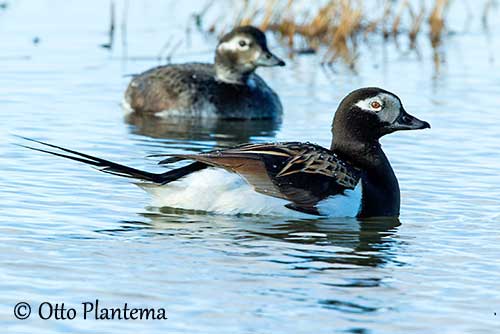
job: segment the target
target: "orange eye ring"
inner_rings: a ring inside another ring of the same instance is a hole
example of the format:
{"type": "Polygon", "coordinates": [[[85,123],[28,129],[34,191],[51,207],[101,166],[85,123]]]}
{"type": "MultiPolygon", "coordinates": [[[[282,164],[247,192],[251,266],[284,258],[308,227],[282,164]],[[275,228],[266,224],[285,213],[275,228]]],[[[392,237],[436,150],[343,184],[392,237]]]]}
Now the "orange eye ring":
{"type": "Polygon", "coordinates": [[[381,109],[382,105],[377,101],[374,101],[370,103],[371,108],[376,109],[381,109]]]}

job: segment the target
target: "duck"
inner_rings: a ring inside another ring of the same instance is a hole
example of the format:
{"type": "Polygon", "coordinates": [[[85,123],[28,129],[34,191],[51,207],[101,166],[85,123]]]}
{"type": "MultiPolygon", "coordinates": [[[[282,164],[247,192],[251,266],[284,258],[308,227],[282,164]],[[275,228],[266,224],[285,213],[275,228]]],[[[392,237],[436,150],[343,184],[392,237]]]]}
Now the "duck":
{"type": "Polygon", "coordinates": [[[23,145],[29,148],[67,158],[97,167],[104,172],[138,180],[141,187],[153,195],[154,202],[159,206],[224,214],[251,214],[303,216],[354,217],[361,219],[384,217],[398,218],[400,211],[400,190],[398,180],[380,143],[381,137],[398,131],[430,128],[430,124],[415,117],[406,112],[399,97],[393,93],[377,87],[368,87],[352,91],[340,103],[333,118],[331,147],[327,148],[308,142],[249,143],[228,148],[193,154],[166,154],[159,164],[170,165],[185,161],[189,164],[161,173],[151,173],[78,152],[28,138],[51,149],[23,145]]]}
{"type": "Polygon", "coordinates": [[[235,28],[221,38],[216,48],[214,64],[196,63],[172,64],[153,68],[138,75],[133,78],[126,89],[124,101],[124,110],[131,112],[151,114],[162,117],[193,117],[246,120],[251,119],[275,119],[281,117],[284,109],[278,96],[255,71],[259,67],[285,66],[285,62],[269,50],[265,34],[257,28],[252,26],[241,26],[235,28]]]}

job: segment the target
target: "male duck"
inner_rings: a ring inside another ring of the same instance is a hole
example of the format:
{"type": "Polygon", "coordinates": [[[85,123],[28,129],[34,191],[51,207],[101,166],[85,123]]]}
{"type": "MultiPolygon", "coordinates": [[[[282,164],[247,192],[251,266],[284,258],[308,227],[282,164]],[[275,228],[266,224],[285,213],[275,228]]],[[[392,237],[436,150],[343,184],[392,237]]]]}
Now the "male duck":
{"type": "Polygon", "coordinates": [[[267,45],[265,34],[257,28],[250,26],[242,26],[234,29],[221,39],[216,49],[215,64],[193,63],[167,65],[154,68],[136,76],[130,83],[125,93],[125,109],[162,116],[206,117],[228,119],[267,119],[279,117],[282,113],[282,106],[278,96],[255,71],[258,66],[284,66],[285,62],[270,52],[267,45]]]}
{"type": "Polygon", "coordinates": [[[246,144],[223,150],[219,150],[198,154],[181,154],[171,155],[161,163],[171,163],[182,160],[193,160],[191,164],[159,174],[150,173],[49,144],[38,142],[44,145],[64,151],[72,155],[41,149],[37,150],[65,157],[99,167],[104,172],[146,181],[141,186],[156,195],[158,205],[228,214],[290,214],[297,211],[304,215],[355,216],[359,218],[376,217],[398,217],[400,210],[400,193],[398,181],[378,140],[384,135],[401,130],[412,130],[430,128],[429,123],[419,120],[405,111],[399,98],[394,94],[379,88],[363,88],[352,92],[340,102],[333,123],[333,138],[330,150],[311,143],[290,142],[257,144],[246,144]]]}

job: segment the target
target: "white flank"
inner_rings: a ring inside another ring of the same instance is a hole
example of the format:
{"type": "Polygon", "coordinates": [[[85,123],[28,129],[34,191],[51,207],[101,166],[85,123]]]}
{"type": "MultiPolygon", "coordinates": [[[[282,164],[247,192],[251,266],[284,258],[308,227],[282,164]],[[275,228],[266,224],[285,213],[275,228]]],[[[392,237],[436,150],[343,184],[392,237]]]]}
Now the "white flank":
{"type": "MultiPolygon", "coordinates": [[[[243,214],[272,215],[285,216],[301,218],[314,217],[310,215],[291,210],[284,206],[290,202],[285,200],[268,196],[258,193],[243,179],[238,175],[218,168],[209,168],[193,173],[181,179],[162,186],[151,184],[140,184],[138,185],[152,195],[153,199],[152,205],[159,207],[165,206],[190,210],[196,210],[229,215],[243,214]]],[[[358,212],[361,196],[356,194],[362,190],[358,187],[353,191],[348,191],[345,196],[336,196],[321,202],[318,206],[322,214],[339,217],[349,216],[354,217],[358,212]]]]}
{"type": "Polygon", "coordinates": [[[354,190],[346,190],[344,195],[338,195],[330,197],[320,202],[317,206],[320,213],[327,216],[336,217],[355,217],[358,213],[360,209],[361,205],[362,193],[362,182],[359,182],[354,190]]]}
{"type": "Polygon", "coordinates": [[[135,112],[134,111],[131,106],[129,102],[128,103],[126,96],[122,101],[121,105],[123,110],[125,114],[129,114],[133,112],[135,112]]]}

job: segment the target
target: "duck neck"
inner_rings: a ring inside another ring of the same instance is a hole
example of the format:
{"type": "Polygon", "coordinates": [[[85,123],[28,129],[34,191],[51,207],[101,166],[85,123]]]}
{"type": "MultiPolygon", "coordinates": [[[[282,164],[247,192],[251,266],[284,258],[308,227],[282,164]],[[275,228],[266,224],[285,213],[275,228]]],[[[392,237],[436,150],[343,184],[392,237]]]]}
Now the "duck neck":
{"type": "Polygon", "coordinates": [[[340,158],[363,170],[361,179],[362,185],[362,198],[361,207],[358,216],[359,218],[376,217],[395,217],[399,216],[400,206],[400,192],[398,182],[390,163],[382,149],[378,139],[367,142],[363,142],[354,139],[336,138],[334,137],[331,148],[340,158]]]}
{"type": "Polygon", "coordinates": [[[235,65],[235,60],[230,58],[229,56],[219,52],[217,52],[215,59],[215,65],[214,63],[216,79],[222,82],[233,84],[246,85],[250,76],[253,72],[253,69],[242,70],[242,69],[235,65]]]}

